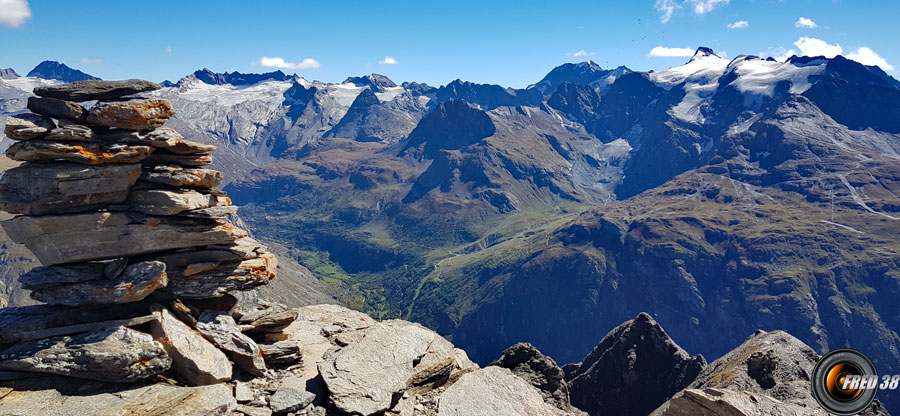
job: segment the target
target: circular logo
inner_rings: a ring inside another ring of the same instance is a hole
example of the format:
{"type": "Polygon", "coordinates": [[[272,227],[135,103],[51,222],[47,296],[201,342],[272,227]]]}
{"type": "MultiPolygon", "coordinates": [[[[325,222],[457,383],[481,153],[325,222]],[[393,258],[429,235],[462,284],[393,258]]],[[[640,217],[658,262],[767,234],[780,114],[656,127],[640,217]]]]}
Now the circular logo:
{"type": "Polygon", "coordinates": [[[850,349],[838,349],[828,353],[819,360],[814,368],[811,380],[812,394],[823,409],[833,414],[841,416],[848,416],[857,414],[869,406],[875,398],[878,388],[878,377],[874,365],[865,355],[858,351],[850,349]]]}

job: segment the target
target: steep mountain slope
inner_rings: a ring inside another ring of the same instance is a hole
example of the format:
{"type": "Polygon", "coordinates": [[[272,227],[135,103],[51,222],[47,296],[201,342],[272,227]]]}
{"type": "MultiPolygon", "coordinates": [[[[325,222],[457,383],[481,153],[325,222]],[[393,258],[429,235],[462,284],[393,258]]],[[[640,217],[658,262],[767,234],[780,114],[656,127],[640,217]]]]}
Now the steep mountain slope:
{"type": "Polygon", "coordinates": [[[87,80],[100,80],[98,78],[78,70],[71,68],[64,64],[54,61],[43,61],[28,73],[26,77],[31,77],[52,80],[56,80],[64,82],[71,82],[87,80]]]}

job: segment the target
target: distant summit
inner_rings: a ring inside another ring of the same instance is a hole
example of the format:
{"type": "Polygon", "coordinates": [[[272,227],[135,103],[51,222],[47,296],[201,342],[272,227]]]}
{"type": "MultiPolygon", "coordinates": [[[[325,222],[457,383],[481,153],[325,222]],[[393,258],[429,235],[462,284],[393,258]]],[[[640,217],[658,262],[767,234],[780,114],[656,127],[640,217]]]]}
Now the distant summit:
{"type": "Polygon", "coordinates": [[[265,81],[286,81],[292,78],[279,70],[272,72],[259,74],[234,72],[216,73],[207,68],[202,69],[194,72],[192,76],[201,81],[207,84],[214,85],[219,85],[228,84],[237,86],[244,85],[250,85],[265,81]]]}
{"type": "Polygon", "coordinates": [[[398,86],[394,82],[387,77],[383,75],[373,73],[367,76],[357,77],[348,77],[343,83],[351,83],[359,87],[368,86],[375,92],[383,92],[385,88],[390,88],[398,86]]]}
{"type": "Polygon", "coordinates": [[[545,97],[551,96],[563,82],[568,82],[573,84],[588,85],[600,90],[605,90],[614,80],[623,75],[632,71],[623,66],[610,70],[604,69],[594,62],[589,60],[578,63],[567,63],[559,66],[550,71],[541,81],[529,87],[529,89],[536,89],[542,93],[545,97]]]}
{"type": "Polygon", "coordinates": [[[695,53],[691,58],[690,63],[698,59],[704,58],[709,56],[713,56],[719,58],[721,57],[715,53],[711,48],[700,46],[702,47],[698,47],[695,53]]]}
{"type": "Polygon", "coordinates": [[[19,76],[12,68],[7,68],[3,69],[0,69],[0,79],[13,79],[20,78],[20,74],[19,76]]]}
{"type": "Polygon", "coordinates": [[[55,61],[44,61],[39,64],[26,75],[29,77],[35,77],[50,80],[58,80],[64,82],[72,82],[88,80],[100,80],[100,78],[90,75],[79,70],[73,69],[62,63],[55,61]]]}

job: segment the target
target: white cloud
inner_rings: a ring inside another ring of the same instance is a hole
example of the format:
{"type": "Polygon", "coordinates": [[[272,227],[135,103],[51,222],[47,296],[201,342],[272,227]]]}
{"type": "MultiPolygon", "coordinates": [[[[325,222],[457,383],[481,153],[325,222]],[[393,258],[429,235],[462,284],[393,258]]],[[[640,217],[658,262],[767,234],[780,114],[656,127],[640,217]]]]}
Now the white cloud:
{"type": "Polygon", "coordinates": [[[678,6],[675,0],[656,0],[654,8],[661,13],[660,21],[664,24],[668,22],[671,18],[675,10],[678,6]]]}
{"type": "Polygon", "coordinates": [[[311,58],[307,58],[298,63],[285,61],[282,57],[262,57],[257,63],[262,66],[283,69],[295,70],[312,69],[319,69],[322,65],[316,60],[311,58]]]}
{"type": "Polygon", "coordinates": [[[567,56],[579,58],[577,57],[585,57],[592,56],[596,54],[595,52],[589,52],[583,49],[580,50],[573,53],[566,53],[565,55],[567,56]]]}
{"type": "Polygon", "coordinates": [[[749,26],[749,22],[745,20],[740,20],[733,23],[726,25],[730,29],[735,29],[748,28],[749,26]]]}
{"type": "Polygon", "coordinates": [[[672,48],[660,46],[656,46],[649,52],[648,56],[655,57],[693,57],[695,50],[688,48],[672,48]]]}
{"type": "Polygon", "coordinates": [[[5,24],[13,27],[17,27],[33,16],[27,0],[0,0],[0,20],[0,24],[5,24]]]}
{"type": "Polygon", "coordinates": [[[81,63],[86,64],[100,64],[104,63],[104,59],[100,58],[92,58],[84,57],[81,59],[81,63]]]}
{"type": "Polygon", "coordinates": [[[795,27],[800,28],[817,28],[818,26],[814,21],[808,18],[804,17],[800,17],[795,23],[795,27]]]}
{"type": "Polygon", "coordinates": [[[170,55],[172,54],[173,48],[171,46],[167,46],[166,49],[166,53],[170,55]]]}
{"type": "Polygon", "coordinates": [[[763,52],[759,52],[759,56],[764,58],[771,57],[780,62],[784,62],[788,59],[797,54],[796,50],[792,49],[788,49],[781,47],[777,47],[775,48],[770,48],[763,52]]]}
{"type": "Polygon", "coordinates": [[[398,64],[398,61],[394,58],[391,56],[386,56],[384,59],[379,62],[379,64],[383,64],[392,65],[398,64]]]}
{"type": "Polygon", "coordinates": [[[886,62],[886,61],[871,49],[867,47],[860,47],[855,51],[847,55],[846,58],[853,60],[865,65],[873,66],[877,66],[886,71],[893,71],[894,67],[886,62]]]}
{"type": "Polygon", "coordinates": [[[832,58],[837,55],[840,55],[843,51],[842,47],[838,44],[831,45],[820,39],[809,37],[802,37],[797,41],[793,43],[800,51],[803,56],[823,56],[827,58],[832,58]]]}
{"type": "Polygon", "coordinates": [[[686,0],[684,4],[693,5],[693,9],[694,13],[698,15],[702,15],[712,11],[719,6],[727,6],[731,0],[686,0]]]}

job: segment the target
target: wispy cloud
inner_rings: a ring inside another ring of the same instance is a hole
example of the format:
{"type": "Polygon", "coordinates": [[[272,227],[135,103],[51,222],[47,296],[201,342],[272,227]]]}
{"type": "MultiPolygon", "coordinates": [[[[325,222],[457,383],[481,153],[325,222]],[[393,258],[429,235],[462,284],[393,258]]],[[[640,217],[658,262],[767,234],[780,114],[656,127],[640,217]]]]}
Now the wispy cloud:
{"type": "Polygon", "coordinates": [[[172,54],[173,50],[172,46],[167,46],[166,49],[166,53],[170,55],[172,54]]]}
{"type": "Polygon", "coordinates": [[[660,18],[661,23],[665,24],[670,20],[675,10],[678,6],[675,0],[656,0],[655,5],[654,4],[655,9],[661,13],[660,18]]]}
{"type": "Polygon", "coordinates": [[[727,6],[730,2],[730,0],[686,0],[685,3],[686,4],[693,6],[694,13],[698,15],[702,15],[712,11],[717,7],[722,6],[727,6]]]}
{"type": "Polygon", "coordinates": [[[803,56],[823,56],[827,58],[832,58],[837,55],[840,55],[843,51],[842,47],[838,44],[828,44],[827,42],[820,39],[809,37],[802,37],[797,41],[793,43],[800,51],[803,56]]]}
{"type": "Polygon", "coordinates": [[[596,54],[595,52],[589,52],[583,49],[580,50],[573,53],[567,53],[564,55],[577,58],[580,57],[585,57],[592,56],[596,54]]]}
{"type": "Polygon", "coordinates": [[[648,56],[655,57],[693,57],[695,50],[688,48],[672,48],[660,46],[656,46],[649,52],[648,56]]]}
{"type": "Polygon", "coordinates": [[[394,65],[398,64],[398,62],[394,57],[390,56],[386,56],[384,59],[379,62],[379,64],[388,65],[394,65]]]}
{"type": "Polygon", "coordinates": [[[84,57],[80,60],[82,64],[100,64],[104,63],[104,59],[100,58],[92,58],[84,57]]]}
{"type": "Polygon", "coordinates": [[[683,0],[679,2],[678,0],[655,0],[654,7],[660,14],[660,21],[664,24],[669,21],[677,10],[686,7],[690,8],[693,13],[697,15],[703,15],[712,11],[718,7],[723,6],[727,6],[731,0],[683,0]]]}
{"type": "Polygon", "coordinates": [[[293,70],[314,69],[318,69],[322,66],[317,60],[310,58],[306,58],[299,62],[291,62],[287,61],[281,57],[263,57],[257,62],[260,66],[293,70]]]}
{"type": "Polygon", "coordinates": [[[865,65],[877,66],[886,71],[893,71],[894,67],[886,62],[886,60],[881,57],[871,49],[867,47],[860,47],[855,51],[846,55],[846,58],[856,61],[865,65]]]}
{"type": "Polygon", "coordinates": [[[730,29],[735,29],[748,28],[749,26],[749,22],[745,20],[739,20],[726,26],[730,29]]]}
{"type": "Polygon", "coordinates": [[[800,17],[795,23],[794,26],[798,28],[817,28],[818,26],[814,21],[808,18],[804,17],[800,17]]]}
{"type": "Polygon", "coordinates": [[[27,0],[0,0],[0,23],[14,27],[18,27],[33,16],[27,0]]]}

